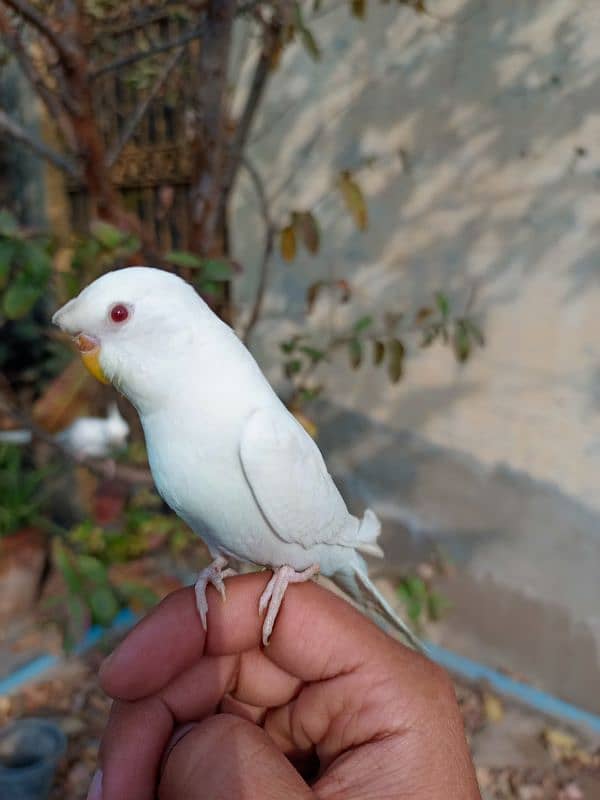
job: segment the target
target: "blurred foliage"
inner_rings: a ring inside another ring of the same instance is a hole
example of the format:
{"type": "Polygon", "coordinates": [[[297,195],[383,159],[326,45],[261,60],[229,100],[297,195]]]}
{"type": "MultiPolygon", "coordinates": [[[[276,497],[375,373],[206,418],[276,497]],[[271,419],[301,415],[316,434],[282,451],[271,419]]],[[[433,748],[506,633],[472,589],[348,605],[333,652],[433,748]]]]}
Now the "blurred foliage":
{"type": "Polygon", "coordinates": [[[66,354],[46,337],[47,317],[44,306],[53,272],[53,258],[56,243],[46,234],[21,228],[11,211],[2,208],[0,212],[0,371],[15,389],[42,384],[50,376],[57,373],[66,362],[66,354]]]}
{"type": "Polygon", "coordinates": [[[118,529],[112,530],[101,526],[88,519],[78,524],[63,537],[56,537],[53,542],[53,562],[63,578],[67,595],[52,598],[48,601],[61,625],[65,647],[69,650],[79,640],[89,624],[109,626],[119,610],[132,605],[139,609],[148,608],[157,602],[158,596],[150,586],[138,580],[115,580],[111,573],[111,566],[128,563],[166,546],[173,554],[181,553],[197,538],[174,514],[164,514],[143,510],[129,510],[118,529]]]}
{"type": "Polygon", "coordinates": [[[449,608],[449,603],[440,593],[433,589],[429,581],[418,575],[410,575],[403,578],[397,588],[397,595],[404,605],[408,616],[415,629],[420,629],[426,621],[434,622],[439,620],[444,612],[449,608]]]}
{"type": "MultiPolygon", "coordinates": [[[[336,334],[299,332],[280,342],[279,347],[283,357],[283,373],[294,385],[293,404],[298,408],[318,396],[323,390],[322,384],[315,384],[313,376],[319,365],[329,362],[337,351],[345,350],[350,368],[356,370],[366,363],[385,370],[389,383],[396,384],[403,378],[409,338],[419,336],[419,347],[430,347],[435,341],[452,348],[459,363],[466,361],[475,347],[482,347],[484,343],[483,335],[476,320],[467,310],[459,315],[453,311],[450,299],[442,291],[435,294],[434,305],[421,308],[413,315],[388,311],[383,313],[380,320],[369,314],[361,316],[345,331],[336,334]]],[[[325,282],[320,281],[308,287],[307,304],[310,311],[322,289],[336,292],[338,303],[348,303],[352,289],[346,281],[325,282]]]]}
{"type": "Polygon", "coordinates": [[[38,520],[42,506],[47,497],[43,482],[48,476],[48,469],[38,469],[30,464],[30,454],[18,446],[0,443],[0,537],[7,536],[28,527],[34,526],[38,520]]]}

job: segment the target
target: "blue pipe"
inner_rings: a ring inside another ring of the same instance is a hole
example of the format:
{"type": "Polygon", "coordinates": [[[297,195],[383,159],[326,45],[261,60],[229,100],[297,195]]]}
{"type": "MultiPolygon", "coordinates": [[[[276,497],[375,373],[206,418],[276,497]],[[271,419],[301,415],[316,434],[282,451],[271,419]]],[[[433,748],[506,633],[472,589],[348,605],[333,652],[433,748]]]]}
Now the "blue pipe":
{"type": "Polygon", "coordinates": [[[600,716],[579,708],[536,688],[513,679],[491,668],[433,644],[427,643],[427,650],[432,659],[452,673],[473,682],[485,681],[500,694],[513,698],[520,703],[548,716],[554,717],[575,725],[582,725],[600,734],[600,716]]]}

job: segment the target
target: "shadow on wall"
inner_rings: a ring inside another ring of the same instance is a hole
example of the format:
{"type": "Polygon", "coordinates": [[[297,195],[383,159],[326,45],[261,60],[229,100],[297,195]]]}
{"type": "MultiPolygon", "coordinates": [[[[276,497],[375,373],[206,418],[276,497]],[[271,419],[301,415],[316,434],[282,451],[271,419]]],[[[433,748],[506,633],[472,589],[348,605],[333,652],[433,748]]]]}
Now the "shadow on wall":
{"type": "MultiPolygon", "coordinates": [[[[477,278],[487,305],[512,302],[522,280],[560,258],[572,277],[564,299],[568,300],[598,281],[597,239],[600,235],[600,218],[591,219],[586,203],[600,188],[600,154],[595,147],[598,130],[597,99],[600,94],[600,52],[591,46],[590,26],[600,32],[600,16],[593,0],[573,6],[564,0],[528,0],[512,6],[481,0],[454,3],[439,1],[440,13],[457,8],[445,21],[419,16],[406,9],[373,8],[365,25],[348,23],[345,9],[325,17],[316,27],[325,58],[317,64],[300,64],[306,57],[300,52],[275,78],[271,104],[257,128],[253,147],[266,171],[271,195],[281,211],[316,200],[339,169],[357,167],[370,157],[388,156],[363,174],[372,212],[370,233],[345,237],[346,249],[341,254],[339,238],[327,250],[327,230],[340,227],[337,203],[324,203],[320,209],[325,231],[324,262],[334,258],[342,272],[347,262],[370,272],[379,264],[387,267],[383,292],[396,285],[409,306],[422,302],[424,293],[439,286],[441,273],[445,284],[462,293],[469,278],[477,278]],[[521,279],[508,284],[502,279],[508,272],[521,279]]],[[[297,289],[305,282],[289,269],[282,290],[297,289]]]]}
{"type": "Polygon", "coordinates": [[[319,441],[331,470],[354,512],[361,513],[368,504],[379,514],[383,524],[382,540],[386,555],[383,573],[398,576],[411,564],[441,551],[457,568],[441,587],[453,606],[442,630],[443,643],[467,656],[522,673],[527,679],[579,705],[600,712],[600,704],[593,690],[600,666],[600,625],[597,583],[600,566],[600,517],[562,493],[558,488],[542,483],[504,467],[488,469],[462,454],[430,445],[411,432],[400,433],[357,412],[347,411],[322,403],[319,416],[322,421],[319,441]]]}

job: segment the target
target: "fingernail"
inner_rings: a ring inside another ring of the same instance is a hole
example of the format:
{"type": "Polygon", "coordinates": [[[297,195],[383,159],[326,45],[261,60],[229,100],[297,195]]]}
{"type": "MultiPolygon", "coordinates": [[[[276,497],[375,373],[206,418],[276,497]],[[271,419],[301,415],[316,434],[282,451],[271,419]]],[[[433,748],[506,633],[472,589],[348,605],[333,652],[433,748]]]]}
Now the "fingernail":
{"type": "Polygon", "coordinates": [[[176,745],[192,730],[199,724],[194,722],[182,725],[175,730],[165,748],[160,767],[159,773],[161,776],[166,763],[170,754],[176,745]]]}
{"type": "Polygon", "coordinates": [[[86,800],[102,800],[102,770],[97,770],[94,775],[88,792],[86,800]]]}

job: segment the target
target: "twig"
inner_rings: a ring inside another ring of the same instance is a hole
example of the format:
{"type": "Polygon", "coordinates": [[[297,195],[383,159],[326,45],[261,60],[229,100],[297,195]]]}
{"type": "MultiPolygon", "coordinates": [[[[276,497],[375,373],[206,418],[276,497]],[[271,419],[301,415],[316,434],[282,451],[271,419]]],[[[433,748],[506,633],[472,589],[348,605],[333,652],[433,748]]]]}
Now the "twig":
{"type": "Polygon", "coordinates": [[[168,59],[156,80],[153,86],[134,111],[126,123],[122,135],[114,146],[109,151],[106,158],[106,164],[109,169],[114,166],[126,145],[132,137],[151,104],[156,97],[176,66],[181,60],[185,52],[185,48],[181,47],[168,59]]]}
{"type": "Polygon", "coordinates": [[[247,171],[253,183],[259,203],[265,226],[265,239],[262,262],[260,266],[259,279],[255,300],[250,317],[242,337],[243,343],[248,344],[251,334],[259,319],[261,314],[268,281],[269,264],[274,248],[275,227],[270,216],[269,206],[262,178],[252,163],[246,158],[242,158],[241,164],[247,171]]]}
{"type": "Polygon", "coordinates": [[[174,39],[163,42],[150,49],[129,54],[92,70],[90,74],[90,79],[94,80],[107,73],[118,70],[136,63],[140,61],[182,46],[200,37],[205,33],[206,26],[204,23],[174,39]]]}
{"type": "Polygon", "coordinates": [[[35,137],[0,109],[0,133],[6,133],[14,140],[25,145],[35,153],[49,162],[76,180],[79,176],[79,170],[76,164],[53,149],[35,137]]]}
{"type": "Polygon", "coordinates": [[[281,32],[281,22],[276,15],[274,20],[265,30],[263,46],[257,62],[245,105],[232,140],[224,185],[223,199],[227,198],[235,180],[247,142],[249,134],[265,90],[270,73],[273,55],[279,43],[281,32]]]}
{"type": "Polygon", "coordinates": [[[22,71],[48,110],[50,118],[54,120],[61,132],[67,144],[72,151],[76,151],[76,144],[72,128],[65,119],[64,110],[58,97],[47,85],[26,50],[18,31],[12,26],[4,9],[0,7],[0,35],[5,45],[14,55],[22,71]]]}
{"type": "Polygon", "coordinates": [[[71,64],[76,56],[75,48],[68,38],[61,35],[54,30],[49,22],[52,18],[50,14],[45,14],[41,12],[27,0],[2,0],[4,4],[10,8],[19,16],[38,30],[52,45],[64,61],[71,64]]]}

